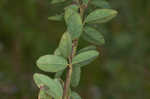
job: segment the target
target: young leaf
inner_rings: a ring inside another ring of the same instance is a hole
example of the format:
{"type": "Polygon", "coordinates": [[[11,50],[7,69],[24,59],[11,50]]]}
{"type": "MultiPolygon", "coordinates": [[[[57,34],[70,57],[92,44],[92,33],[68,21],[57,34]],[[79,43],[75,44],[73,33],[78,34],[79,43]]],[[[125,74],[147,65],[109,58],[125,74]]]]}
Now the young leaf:
{"type": "Polygon", "coordinates": [[[78,53],[78,54],[86,51],[92,50],[96,50],[96,46],[92,45],[88,46],[79,50],[78,53]]]}
{"type": "Polygon", "coordinates": [[[72,51],[72,42],[70,34],[67,32],[65,32],[62,37],[59,45],[59,50],[62,56],[66,58],[68,58],[70,55],[72,51]]]}
{"type": "Polygon", "coordinates": [[[83,27],[82,22],[81,15],[80,17],[79,13],[71,9],[66,9],[65,12],[65,17],[64,15],[67,26],[67,31],[70,33],[72,40],[80,37],[80,36],[82,32],[83,27]]]}
{"type": "Polygon", "coordinates": [[[63,93],[63,89],[60,83],[55,80],[54,80],[47,76],[42,74],[36,73],[35,73],[33,77],[36,84],[41,90],[44,90],[44,92],[47,92],[45,93],[51,96],[56,99],[61,99],[63,93]]]}
{"type": "Polygon", "coordinates": [[[37,60],[37,66],[42,70],[46,72],[57,72],[62,70],[66,68],[68,63],[67,64],[67,60],[60,56],[50,55],[46,55],[41,57],[37,60]]]}
{"type": "Polygon", "coordinates": [[[72,74],[71,79],[71,86],[73,87],[77,87],[79,85],[81,73],[81,68],[77,66],[73,66],[72,74]]]}
{"type": "Polygon", "coordinates": [[[52,99],[52,97],[47,94],[44,90],[40,90],[38,97],[38,99],[52,99]]]}
{"type": "Polygon", "coordinates": [[[103,35],[100,33],[95,29],[91,27],[86,26],[84,29],[84,32],[82,36],[84,40],[85,40],[93,44],[100,45],[104,44],[105,42],[103,35]]]}
{"type": "Polygon", "coordinates": [[[48,20],[57,21],[62,21],[63,19],[63,15],[55,15],[57,16],[52,16],[48,17],[48,20]]]}
{"type": "Polygon", "coordinates": [[[80,95],[77,93],[73,91],[71,93],[71,99],[81,99],[80,95]]]}
{"type": "Polygon", "coordinates": [[[113,18],[117,15],[117,11],[110,9],[98,9],[94,11],[89,14],[85,20],[86,23],[104,23],[111,20],[113,18]]]}
{"type": "Polygon", "coordinates": [[[99,54],[99,52],[94,50],[89,51],[83,52],[79,54],[73,58],[72,64],[79,66],[79,67],[84,66],[88,64],[94,60],[99,54]]]}
{"type": "Polygon", "coordinates": [[[65,1],[66,0],[52,0],[51,3],[52,4],[61,3],[65,1]]]}

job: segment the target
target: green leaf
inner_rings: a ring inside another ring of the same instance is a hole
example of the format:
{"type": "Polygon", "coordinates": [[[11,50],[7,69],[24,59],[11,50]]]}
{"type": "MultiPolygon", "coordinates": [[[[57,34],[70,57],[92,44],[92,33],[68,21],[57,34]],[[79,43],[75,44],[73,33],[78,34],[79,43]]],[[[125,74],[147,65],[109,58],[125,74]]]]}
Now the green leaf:
{"type": "Polygon", "coordinates": [[[71,55],[72,49],[72,42],[70,34],[67,32],[65,32],[62,37],[59,45],[59,50],[62,56],[66,58],[67,58],[71,55]]]}
{"type": "Polygon", "coordinates": [[[81,34],[83,29],[82,21],[81,17],[78,12],[75,11],[71,9],[66,9],[65,12],[65,17],[64,15],[67,26],[67,30],[70,34],[72,39],[73,40],[80,37],[81,34]]]}
{"type": "Polygon", "coordinates": [[[33,77],[36,84],[41,90],[45,90],[43,91],[45,92],[49,95],[56,99],[62,99],[63,91],[63,89],[60,83],[61,82],[59,82],[56,80],[54,80],[47,76],[42,74],[36,73],[35,73],[33,77]]]}
{"type": "Polygon", "coordinates": [[[81,68],[77,66],[73,66],[72,74],[71,79],[71,86],[73,87],[77,87],[79,85],[81,73],[81,68]]]}
{"type": "Polygon", "coordinates": [[[52,97],[47,94],[44,90],[40,90],[38,97],[38,99],[52,99],[52,97]]]}
{"type": "Polygon", "coordinates": [[[89,51],[83,52],[79,54],[73,58],[72,64],[75,65],[80,66],[78,67],[84,66],[88,64],[94,60],[99,54],[99,52],[94,50],[89,51]]]}
{"type": "Polygon", "coordinates": [[[48,17],[48,20],[57,21],[62,21],[64,19],[63,16],[64,15],[55,15],[57,16],[52,16],[48,17]]]}
{"type": "Polygon", "coordinates": [[[67,64],[67,60],[60,56],[50,55],[46,55],[41,57],[37,60],[37,66],[42,70],[46,72],[57,72],[62,70],[66,68],[68,63],[67,64]]]}
{"type": "Polygon", "coordinates": [[[76,12],[76,11],[72,9],[66,8],[65,11],[64,18],[67,23],[68,21],[66,20],[68,20],[70,16],[72,16],[73,13],[76,12]]]}
{"type": "Polygon", "coordinates": [[[104,44],[105,42],[103,35],[100,33],[95,29],[91,27],[86,26],[84,29],[84,32],[82,36],[84,40],[85,40],[93,44],[100,45],[104,44]]]}
{"type": "Polygon", "coordinates": [[[61,56],[61,51],[60,53],[59,48],[56,48],[55,52],[54,50],[54,55],[59,56],[61,56]]]}
{"type": "Polygon", "coordinates": [[[113,18],[117,15],[117,11],[110,9],[98,9],[94,11],[89,14],[85,20],[86,23],[104,23],[111,20],[113,18]]]}
{"type": "Polygon", "coordinates": [[[61,3],[67,1],[65,0],[52,0],[51,3],[52,4],[61,3]]]}
{"type": "Polygon", "coordinates": [[[71,99],[81,99],[80,95],[77,93],[73,91],[71,93],[71,99]]]}
{"type": "Polygon", "coordinates": [[[106,0],[92,0],[91,3],[91,4],[97,6],[95,7],[106,8],[111,8],[109,4],[106,0]]]}
{"type": "Polygon", "coordinates": [[[96,50],[97,49],[96,46],[92,45],[91,45],[89,46],[88,46],[79,50],[78,53],[78,54],[86,51],[92,50],[96,50]]]}

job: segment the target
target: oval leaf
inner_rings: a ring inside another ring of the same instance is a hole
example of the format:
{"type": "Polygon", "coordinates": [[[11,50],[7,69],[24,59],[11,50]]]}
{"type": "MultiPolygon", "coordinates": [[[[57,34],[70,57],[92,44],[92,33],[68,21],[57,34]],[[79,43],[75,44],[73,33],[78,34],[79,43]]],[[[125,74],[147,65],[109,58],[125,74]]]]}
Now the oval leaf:
{"type": "Polygon", "coordinates": [[[67,66],[67,60],[66,60],[62,57],[60,56],[50,55],[46,55],[41,57],[37,60],[37,66],[42,70],[46,72],[57,72],[62,70],[66,68],[67,66]]]}
{"type": "Polygon", "coordinates": [[[110,9],[98,9],[90,13],[87,17],[85,21],[87,23],[104,23],[111,20],[113,18],[117,15],[117,11],[110,9]]]}
{"type": "Polygon", "coordinates": [[[94,50],[90,51],[87,51],[79,54],[73,58],[72,64],[73,64],[77,65],[81,67],[82,66],[84,66],[88,64],[94,60],[99,54],[99,52],[94,50]]]}
{"type": "Polygon", "coordinates": [[[78,12],[71,9],[66,9],[65,12],[65,19],[67,26],[67,31],[70,33],[72,40],[80,37],[81,34],[83,29],[82,20],[80,15],[78,14],[80,13],[76,13],[78,12]]]}
{"type": "Polygon", "coordinates": [[[71,86],[73,87],[77,87],[79,85],[81,74],[81,68],[77,66],[73,66],[72,74],[71,79],[71,86]]]}
{"type": "Polygon", "coordinates": [[[41,90],[43,90],[49,95],[55,98],[56,99],[61,99],[62,95],[63,95],[63,89],[60,83],[58,82],[55,81],[57,80],[54,80],[47,76],[42,74],[36,73],[35,73],[33,77],[36,84],[41,90]]]}
{"type": "Polygon", "coordinates": [[[84,29],[84,32],[82,36],[84,40],[85,40],[93,44],[100,45],[104,44],[105,42],[103,35],[101,34],[95,29],[91,27],[86,26],[84,29]]]}
{"type": "Polygon", "coordinates": [[[65,32],[62,37],[59,45],[59,50],[62,56],[66,58],[67,58],[71,55],[72,49],[72,42],[70,34],[67,32],[65,32]]]}

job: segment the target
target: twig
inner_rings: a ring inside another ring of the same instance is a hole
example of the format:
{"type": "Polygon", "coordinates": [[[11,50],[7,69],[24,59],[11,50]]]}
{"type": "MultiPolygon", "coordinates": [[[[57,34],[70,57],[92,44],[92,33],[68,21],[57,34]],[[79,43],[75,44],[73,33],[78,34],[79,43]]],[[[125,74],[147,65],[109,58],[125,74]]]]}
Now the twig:
{"type": "MultiPolygon", "coordinates": [[[[72,60],[76,53],[76,51],[78,44],[78,39],[74,39],[76,40],[73,40],[72,47],[72,53],[70,57],[69,58],[69,65],[67,69],[66,81],[64,87],[63,98],[61,99],[70,99],[69,92],[71,78],[72,72],[72,60]]],[[[82,5],[80,5],[80,15],[83,20],[84,11],[86,7],[85,7],[82,5]]],[[[76,0],[77,3],[80,4],[80,0],[76,0]]]]}
{"type": "Polygon", "coordinates": [[[66,81],[64,86],[64,90],[63,97],[62,99],[69,99],[69,94],[68,96],[69,91],[71,78],[72,72],[72,60],[75,55],[78,43],[78,40],[77,39],[73,41],[72,48],[72,53],[70,57],[69,58],[69,65],[67,69],[66,81]]]}

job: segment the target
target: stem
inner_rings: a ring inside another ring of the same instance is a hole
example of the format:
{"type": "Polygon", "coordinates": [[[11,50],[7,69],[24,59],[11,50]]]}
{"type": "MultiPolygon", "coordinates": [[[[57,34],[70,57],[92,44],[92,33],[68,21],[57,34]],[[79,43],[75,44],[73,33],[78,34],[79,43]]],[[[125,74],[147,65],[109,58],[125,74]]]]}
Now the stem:
{"type": "MultiPolygon", "coordinates": [[[[76,40],[73,40],[72,47],[72,53],[70,57],[69,58],[69,65],[67,69],[66,80],[65,85],[64,83],[64,88],[63,95],[62,99],[70,99],[69,92],[71,78],[72,72],[72,60],[76,53],[76,51],[78,44],[78,39],[74,39],[76,40]]],[[[83,18],[85,7],[81,5],[80,6],[80,15],[83,21],[83,18]]],[[[79,5],[80,1],[80,0],[76,0],[76,1],[79,5]]]]}
{"type": "Polygon", "coordinates": [[[75,55],[78,43],[78,40],[77,39],[73,41],[72,48],[72,53],[70,57],[69,58],[69,65],[67,69],[66,80],[64,87],[63,98],[61,99],[70,99],[68,92],[69,93],[70,84],[72,72],[72,60],[75,55]]]}
{"type": "Polygon", "coordinates": [[[63,99],[69,98],[68,97],[68,96],[70,84],[72,72],[72,65],[69,65],[67,69],[66,82],[64,86],[64,88],[63,99]]]}

